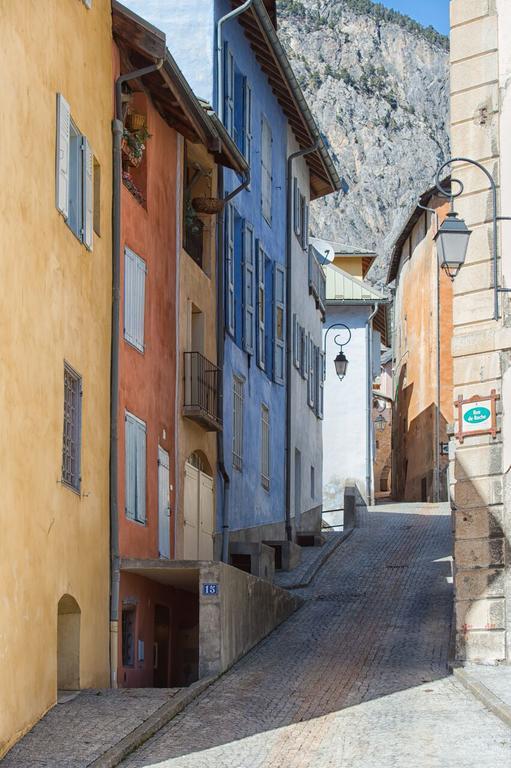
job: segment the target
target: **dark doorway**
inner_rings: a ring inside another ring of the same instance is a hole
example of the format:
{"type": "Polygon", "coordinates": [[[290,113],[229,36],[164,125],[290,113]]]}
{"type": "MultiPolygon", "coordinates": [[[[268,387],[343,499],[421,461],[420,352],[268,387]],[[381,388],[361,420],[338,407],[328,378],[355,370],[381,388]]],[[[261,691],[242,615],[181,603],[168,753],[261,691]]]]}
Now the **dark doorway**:
{"type": "Polygon", "coordinates": [[[169,607],[155,604],[154,629],[154,665],[153,687],[164,688],[169,687],[169,659],[170,655],[169,651],[170,637],[170,612],[169,607]]]}

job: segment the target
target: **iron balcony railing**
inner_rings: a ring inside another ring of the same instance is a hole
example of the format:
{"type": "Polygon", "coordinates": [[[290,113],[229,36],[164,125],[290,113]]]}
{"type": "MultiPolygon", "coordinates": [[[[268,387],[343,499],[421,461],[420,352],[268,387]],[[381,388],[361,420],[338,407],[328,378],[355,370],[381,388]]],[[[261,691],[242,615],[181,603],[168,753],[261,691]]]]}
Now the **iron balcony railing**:
{"type": "Polygon", "coordinates": [[[221,383],[221,370],[199,352],[184,352],[184,404],[183,411],[184,415],[199,423],[209,431],[219,431],[222,427],[222,420],[219,408],[219,395],[221,383]]]}
{"type": "Polygon", "coordinates": [[[315,299],[317,308],[318,308],[324,316],[325,313],[326,285],[326,277],[324,271],[315,254],[312,246],[309,246],[309,292],[315,299]]]}

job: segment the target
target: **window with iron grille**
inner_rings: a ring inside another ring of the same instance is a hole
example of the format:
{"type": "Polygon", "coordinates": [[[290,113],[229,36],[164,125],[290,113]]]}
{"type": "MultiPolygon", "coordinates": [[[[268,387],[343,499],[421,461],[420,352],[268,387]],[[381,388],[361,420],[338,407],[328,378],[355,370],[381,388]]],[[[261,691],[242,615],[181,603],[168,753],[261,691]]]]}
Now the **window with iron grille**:
{"type": "Polygon", "coordinates": [[[241,471],[243,463],[243,412],[244,390],[244,384],[243,380],[235,376],[233,379],[233,449],[233,467],[241,471]]]}
{"type": "Polygon", "coordinates": [[[81,430],[81,401],[82,395],[81,376],[66,363],[64,367],[64,414],[62,460],[62,482],[79,492],[81,483],[80,470],[81,430]]]}
{"type": "Polygon", "coordinates": [[[266,490],[269,490],[270,486],[270,432],[269,409],[266,405],[262,405],[261,408],[261,483],[266,490]]]}
{"type": "Polygon", "coordinates": [[[124,667],[133,667],[135,659],[135,630],[136,610],[134,606],[128,606],[122,608],[122,663],[124,667]]]}

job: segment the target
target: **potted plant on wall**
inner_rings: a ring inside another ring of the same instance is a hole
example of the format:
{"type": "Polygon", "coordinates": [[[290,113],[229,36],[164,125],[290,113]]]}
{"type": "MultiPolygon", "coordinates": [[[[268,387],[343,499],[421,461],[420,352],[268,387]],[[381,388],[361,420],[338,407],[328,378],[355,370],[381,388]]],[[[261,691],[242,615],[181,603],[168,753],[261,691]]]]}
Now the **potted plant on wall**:
{"type": "Polygon", "coordinates": [[[126,128],[124,128],[121,148],[129,164],[135,167],[141,164],[146,146],[146,142],[151,137],[144,125],[143,127],[136,131],[131,131],[126,128]]]}

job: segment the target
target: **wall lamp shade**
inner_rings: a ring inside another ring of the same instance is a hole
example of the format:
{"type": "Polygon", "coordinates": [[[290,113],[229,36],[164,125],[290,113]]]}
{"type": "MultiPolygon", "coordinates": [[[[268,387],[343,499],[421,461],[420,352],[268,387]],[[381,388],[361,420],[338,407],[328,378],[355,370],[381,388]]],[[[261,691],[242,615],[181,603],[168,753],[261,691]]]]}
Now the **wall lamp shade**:
{"type": "Polygon", "coordinates": [[[341,350],[338,354],[334,361],[336,373],[340,381],[342,381],[346,374],[348,365],[348,360],[343,351],[341,350]]]}
{"type": "Polygon", "coordinates": [[[375,426],[378,430],[382,431],[385,429],[386,425],[386,421],[384,417],[380,414],[379,414],[374,421],[375,426]]]}
{"type": "Polygon", "coordinates": [[[446,272],[453,281],[465,261],[471,231],[467,227],[464,220],[458,218],[458,214],[454,212],[449,212],[439,229],[434,238],[436,242],[439,264],[446,272]]]}

